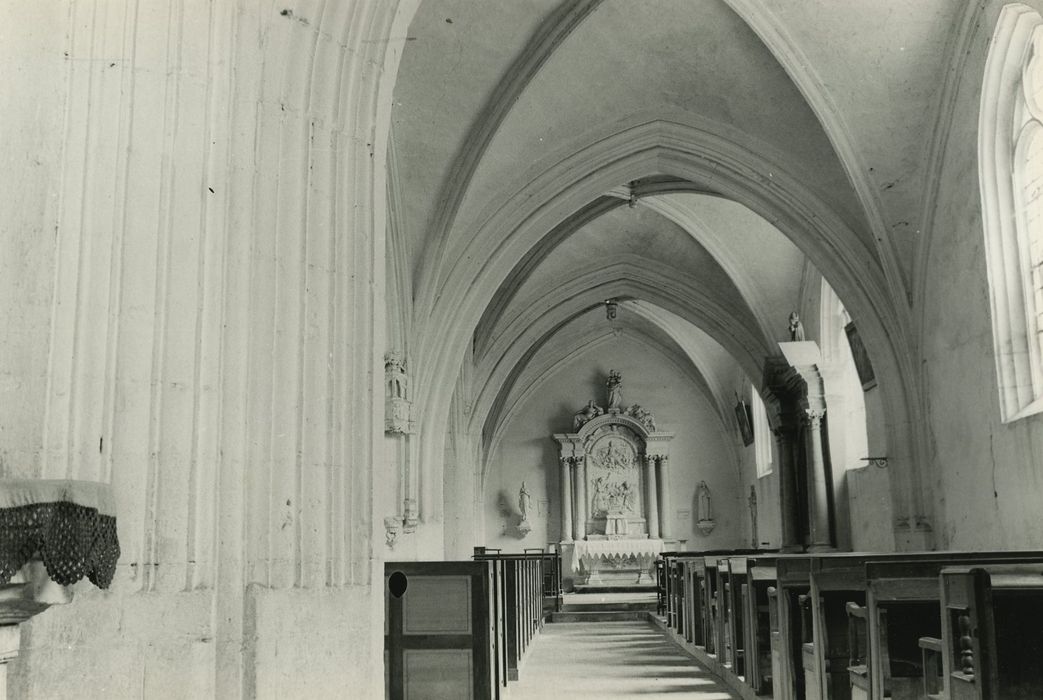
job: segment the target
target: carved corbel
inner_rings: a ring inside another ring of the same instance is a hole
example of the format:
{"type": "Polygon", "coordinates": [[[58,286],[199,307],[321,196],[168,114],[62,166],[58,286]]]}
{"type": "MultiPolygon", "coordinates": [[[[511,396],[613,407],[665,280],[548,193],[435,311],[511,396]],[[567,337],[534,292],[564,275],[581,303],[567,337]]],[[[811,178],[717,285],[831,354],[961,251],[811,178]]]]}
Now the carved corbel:
{"type": "Polygon", "coordinates": [[[386,516],[384,520],[386,544],[389,549],[394,549],[399,534],[402,528],[403,519],[398,516],[386,516]]]}
{"type": "Polygon", "coordinates": [[[403,520],[403,530],[406,534],[415,532],[419,522],[417,500],[412,498],[407,498],[405,501],[405,514],[403,520]]]}

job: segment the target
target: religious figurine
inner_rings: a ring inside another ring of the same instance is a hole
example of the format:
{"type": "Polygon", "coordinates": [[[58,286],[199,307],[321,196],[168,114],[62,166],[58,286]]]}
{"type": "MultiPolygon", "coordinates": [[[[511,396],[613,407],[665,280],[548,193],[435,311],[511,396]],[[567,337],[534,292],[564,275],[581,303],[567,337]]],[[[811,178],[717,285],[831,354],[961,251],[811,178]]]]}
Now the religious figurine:
{"type": "Polygon", "coordinates": [[[604,413],[603,409],[597,406],[592,398],[586,406],[574,415],[573,432],[577,432],[583,425],[592,419],[604,413]]]}
{"type": "Polygon", "coordinates": [[[789,325],[790,341],[805,341],[805,334],[803,326],[799,318],[799,315],[794,311],[789,316],[789,325]]]}
{"type": "Polygon", "coordinates": [[[708,485],[706,481],[701,481],[697,488],[696,497],[696,508],[697,526],[704,535],[708,535],[714,529],[715,525],[711,500],[711,493],[708,485]]]}
{"type": "Polygon", "coordinates": [[[519,511],[523,522],[527,520],[528,513],[531,506],[531,496],[527,489],[524,481],[523,481],[520,488],[518,500],[519,511]]]}
{"type": "Polygon", "coordinates": [[[622,383],[621,373],[611,369],[606,384],[608,391],[608,409],[619,409],[623,400],[621,383],[622,383]]]}

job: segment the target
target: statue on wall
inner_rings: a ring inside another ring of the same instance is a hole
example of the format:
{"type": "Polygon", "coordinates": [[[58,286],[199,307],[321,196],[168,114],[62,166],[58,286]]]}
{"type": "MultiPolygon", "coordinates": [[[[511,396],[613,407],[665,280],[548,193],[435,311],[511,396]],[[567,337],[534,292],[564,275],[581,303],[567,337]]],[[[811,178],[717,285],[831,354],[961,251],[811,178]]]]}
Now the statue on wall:
{"type": "Polygon", "coordinates": [[[713,514],[710,489],[706,481],[701,481],[697,488],[696,499],[697,526],[702,534],[707,535],[714,529],[715,525],[713,514]]]}
{"type": "Polygon", "coordinates": [[[796,311],[793,311],[789,316],[789,325],[790,341],[805,341],[805,334],[803,326],[796,311]]]}
{"type": "Polygon", "coordinates": [[[622,379],[621,374],[615,370],[611,370],[608,377],[606,384],[608,391],[608,409],[619,409],[623,400],[622,391],[622,379]]]}
{"type": "Polygon", "coordinates": [[[595,404],[592,398],[586,406],[574,415],[573,428],[573,432],[577,432],[582,426],[594,418],[604,414],[604,410],[595,404]]]}
{"type": "Polygon", "coordinates": [[[519,490],[518,505],[522,521],[526,521],[531,505],[531,495],[527,489],[524,481],[523,481],[519,490]]]}
{"type": "Polygon", "coordinates": [[[531,505],[531,496],[527,489],[524,481],[522,481],[518,497],[518,507],[520,515],[520,521],[517,526],[517,530],[521,537],[525,536],[532,530],[527,518],[531,505]]]}

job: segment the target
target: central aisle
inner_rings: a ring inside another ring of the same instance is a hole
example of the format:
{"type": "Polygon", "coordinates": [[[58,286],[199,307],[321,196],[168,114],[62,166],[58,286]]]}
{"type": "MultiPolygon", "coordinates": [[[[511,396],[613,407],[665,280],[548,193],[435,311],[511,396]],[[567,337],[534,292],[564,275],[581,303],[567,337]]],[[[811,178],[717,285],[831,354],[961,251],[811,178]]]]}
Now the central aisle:
{"type": "Polygon", "coordinates": [[[675,645],[657,628],[646,622],[557,623],[548,624],[534,642],[517,683],[511,683],[509,699],[514,700],[545,700],[562,697],[575,698],[689,698],[703,700],[729,700],[739,697],[675,645]]]}

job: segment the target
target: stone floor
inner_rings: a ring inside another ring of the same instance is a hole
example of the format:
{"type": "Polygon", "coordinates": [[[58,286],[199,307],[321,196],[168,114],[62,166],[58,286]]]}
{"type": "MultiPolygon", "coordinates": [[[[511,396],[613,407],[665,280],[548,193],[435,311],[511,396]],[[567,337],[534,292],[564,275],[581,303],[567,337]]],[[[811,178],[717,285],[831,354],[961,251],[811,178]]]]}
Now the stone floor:
{"type": "Polygon", "coordinates": [[[687,698],[703,700],[730,700],[738,697],[648,622],[627,622],[573,623],[548,624],[534,642],[522,667],[519,681],[511,684],[508,699],[513,700],[545,700],[559,698],[617,699],[622,698],[687,698]]]}

